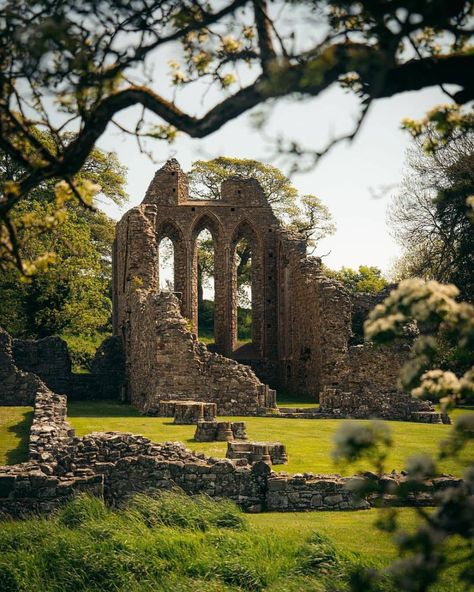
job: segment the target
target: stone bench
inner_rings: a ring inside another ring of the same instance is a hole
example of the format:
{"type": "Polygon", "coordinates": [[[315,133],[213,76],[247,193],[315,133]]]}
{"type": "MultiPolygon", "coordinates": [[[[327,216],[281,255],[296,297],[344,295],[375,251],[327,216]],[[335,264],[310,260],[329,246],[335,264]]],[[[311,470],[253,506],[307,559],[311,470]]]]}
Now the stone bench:
{"type": "Polygon", "coordinates": [[[287,464],[288,458],[285,445],[279,442],[229,442],[227,450],[226,457],[232,459],[247,459],[249,463],[253,463],[261,461],[275,465],[280,464],[287,464]]]}

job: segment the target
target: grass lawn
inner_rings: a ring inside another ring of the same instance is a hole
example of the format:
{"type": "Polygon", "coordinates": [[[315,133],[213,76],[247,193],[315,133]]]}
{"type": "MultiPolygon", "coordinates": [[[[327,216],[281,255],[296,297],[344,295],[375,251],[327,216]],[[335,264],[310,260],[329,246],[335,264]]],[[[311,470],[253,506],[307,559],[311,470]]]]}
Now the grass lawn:
{"type": "MultiPolygon", "coordinates": [[[[344,420],[312,420],[245,417],[223,419],[246,421],[248,437],[252,440],[278,440],[286,444],[289,456],[289,464],[274,468],[292,472],[301,472],[353,474],[356,469],[369,469],[368,465],[345,467],[338,467],[331,461],[332,440],[334,433],[344,420]]],[[[69,419],[79,436],[95,431],[126,431],[146,436],[155,441],[182,441],[191,449],[204,452],[212,456],[225,456],[226,444],[221,442],[203,443],[195,443],[193,437],[195,428],[191,425],[174,425],[171,418],[159,418],[140,416],[136,410],[130,406],[111,402],[71,402],[68,407],[69,419]]],[[[387,470],[403,469],[406,457],[418,453],[436,454],[440,440],[446,439],[451,426],[409,423],[405,422],[388,422],[393,433],[394,445],[386,463],[387,470]]],[[[447,460],[440,462],[438,466],[439,471],[461,475],[465,460],[471,459],[474,452],[474,446],[470,446],[459,461],[447,460]]],[[[474,413],[474,410],[455,410],[456,415],[465,412],[474,413]]]]}
{"type": "MultiPolygon", "coordinates": [[[[312,532],[317,531],[326,535],[336,542],[339,548],[348,551],[356,552],[368,559],[378,558],[376,563],[385,564],[394,558],[396,550],[390,534],[378,530],[374,524],[377,519],[381,514],[381,510],[373,509],[367,511],[353,512],[335,512],[325,511],[311,512],[250,514],[246,516],[253,528],[262,533],[272,533],[276,536],[282,535],[288,540],[301,541],[310,536],[312,532]]],[[[410,508],[401,508],[399,512],[399,525],[408,531],[418,521],[415,511],[410,508]]]]}
{"type": "Polygon", "coordinates": [[[32,420],[33,412],[31,407],[20,406],[18,407],[0,407],[0,465],[21,463],[27,460],[29,431],[32,420]]]}

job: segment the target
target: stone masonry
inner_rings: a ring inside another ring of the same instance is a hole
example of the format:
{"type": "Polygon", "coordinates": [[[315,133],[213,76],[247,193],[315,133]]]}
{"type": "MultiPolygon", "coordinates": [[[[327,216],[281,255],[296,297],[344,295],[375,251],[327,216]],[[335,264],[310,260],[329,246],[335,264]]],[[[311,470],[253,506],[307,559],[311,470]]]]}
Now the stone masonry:
{"type": "MultiPolygon", "coordinates": [[[[30,445],[30,461],[17,465],[0,467],[0,515],[19,517],[40,513],[49,514],[77,494],[84,492],[102,497],[110,504],[118,505],[137,492],[145,493],[178,488],[191,495],[204,494],[216,499],[225,498],[231,499],[247,511],[299,511],[365,509],[378,500],[361,500],[356,498],[347,486],[351,479],[333,475],[326,475],[274,473],[266,463],[261,461],[250,464],[243,458],[236,460],[214,458],[192,452],[179,443],[157,444],[142,436],[117,432],[93,433],[81,438],[76,438],[66,418],[66,398],[46,390],[38,394],[36,398],[30,445]]],[[[426,483],[426,492],[407,500],[407,505],[434,505],[437,495],[448,487],[458,487],[462,481],[449,476],[441,476],[426,483]]],[[[404,479],[399,474],[383,477],[398,482],[404,479]]]]}
{"type": "Polygon", "coordinates": [[[164,292],[150,295],[145,289],[137,288],[131,296],[130,302],[133,321],[127,326],[128,376],[131,402],[143,412],[152,415],[159,413],[160,404],[167,400],[184,400],[216,403],[218,415],[240,415],[257,414],[260,409],[274,408],[276,404],[274,391],[260,381],[249,367],[208,350],[187,327],[187,321],[181,316],[179,301],[173,294],[164,292]]]}
{"type": "MultiPolygon", "coordinates": [[[[376,413],[396,396],[400,353],[390,349],[379,352],[369,346],[349,347],[354,338],[352,320],[360,324],[375,298],[367,295],[352,299],[341,284],[325,276],[319,259],[307,256],[305,238],[280,226],[256,179],[236,177],[222,182],[220,199],[204,200],[188,194],[188,179],[176,160],[170,160],[155,175],[141,204],[127,212],[117,226],[113,258],[114,334],[122,340],[125,356],[126,398],[145,413],[156,413],[158,401],[169,399],[215,401],[219,413],[253,415],[274,408],[273,394],[266,385],[317,401],[328,388],[351,394],[353,402],[375,399],[369,410],[376,413]],[[212,234],[214,247],[215,327],[215,355],[196,339],[198,328],[197,237],[204,228],[212,234]],[[251,246],[252,343],[239,348],[237,342],[237,290],[235,249],[240,238],[246,238],[251,246]],[[174,296],[160,291],[158,256],[160,241],[166,237],[172,241],[174,250],[174,296]]],[[[392,418],[399,419],[401,414],[395,411],[392,418]]],[[[326,396],[326,414],[330,412],[326,396]]]]}
{"type": "Polygon", "coordinates": [[[21,370],[36,374],[50,390],[62,394],[67,394],[70,399],[88,400],[109,399],[120,399],[124,381],[125,367],[121,339],[117,337],[109,337],[104,340],[98,349],[92,362],[90,373],[74,373],[71,369],[71,359],[67,344],[64,340],[57,336],[53,336],[37,340],[29,340],[13,339],[11,350],[15,365],[21,370]]]}
{"type": "Polygon", "coordinates": [[[0,405],[33,405],[37,393],[46,388],[40,379],[34,374],[20,370],[16,365],[13,356],[13,341],[10,335],[0,327],[0,405]]]}

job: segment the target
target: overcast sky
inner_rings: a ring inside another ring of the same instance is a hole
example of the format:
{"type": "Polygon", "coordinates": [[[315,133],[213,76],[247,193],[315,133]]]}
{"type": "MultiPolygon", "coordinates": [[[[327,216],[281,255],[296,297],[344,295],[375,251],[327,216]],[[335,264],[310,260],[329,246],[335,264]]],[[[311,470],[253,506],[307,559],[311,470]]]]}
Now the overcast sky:
{"type": "MultiPolygon", "coordinates": [[[[402,176],[406,150],[410,141],[409,134],[399,128],[403,117],[419,118],[434,105],[448,101],[438,88],[432,88],[417,92],[407,93],[375,102],[357,138],[351,145],[338,145],[310,172],[293,176],[293,183],[300,192],[317,194],[330,209],[337,225],[336,234],[320,243],[315,254],[325,255],[324,260],[330,267],[374,265],[388,272],[400,249],[390,236],[386,223],[386,211],[390,198],[402,176]],[[380,193],[381,187],[392,187],[381,197],[375,198],[373,193],[380,193]]],[[[348,130],[357,114],[357,99],[338,88],[331,88],[317,99],[301,101],[283,100],[274,108],[266,134],[283,134],[308,146],[316,147],[324,145],[329,137],[348,130]]],[[[193,140],[183,135],[171,146],[163,142],[149,142],[148,146],[156,160],[163,162],[170,156],[176,156],[184,170],[188,170],[195,159],[223,156],[253,158],[269,163],[273,152],[259,133],[251,125],[249,114],[244,114],[205,139],[193,140]]],[[[129,167],[128,180],[129,203],[122,212],[116,207],[108,207],[107,212],[116,219],[120,218],[124,210],[140,203],[158,165],[139,152],[135,138],[124,137],[110,125],[98,144],[102,148],[116,151],[121,161],[129,167]]],[[[199,103],[188,93],[180,105],[192,114],[201,111],[199,103]]],[[[136,121],[137,110],[129,109],[121,114],[120,121],[133,127],[136,121]]]]}

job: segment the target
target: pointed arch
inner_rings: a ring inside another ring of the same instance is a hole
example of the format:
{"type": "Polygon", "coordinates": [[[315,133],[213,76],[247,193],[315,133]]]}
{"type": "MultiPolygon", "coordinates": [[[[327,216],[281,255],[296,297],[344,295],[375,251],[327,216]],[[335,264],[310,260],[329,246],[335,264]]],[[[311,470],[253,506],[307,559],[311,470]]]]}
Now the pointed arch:
{"type": "MultiPolygon", "coordinates": [[[[158,224],[156,231],[156,240],[159,252],[159,247],[162,240],[167,238],[172,242],[173,248],[173,267],[174,291],[180,298],[183,310],[186,290],[186,245],[183,233],[180,227],[173,220],[167,219],[158,224]]],[[[159,268],[159,256],[158,254],[157,267],[157,286],[160,287],[159,268]]]]}
{"type": "Polygon", "coordinates": [[[234,229],[231,240],[230,247],[231,276],[230,280],[231,324],[232,349],[236,357],[258,357],[262,355],[263,347],[264,297],[264,270],[263,247],[259,234],[251,221],[246,218],[238,223],[234,229]],[[247,241],[250,249],[251,273],[251,344],[238,349],[238,283],[237,260],[237,247],[242,238],[247,241]]]}
{"type": "Polygon", "coordinates": [[[175,244],[184,243],[184,235],[181,229],[177,223],[170,219],[168,219],[161,222],[157,228],[156,234],[158,244],[164,237],[168,238],[175,244]]]}
{"type": "Polygon", "coordinates": [[[203,230],[208,230],[216,243],[221,242],[223,235],[223,227],[221,222],[215,214],[207,210],[195,219],[191,229],[191,242],[194,244],[198,236],[203,230]]]}
{"type": "Polygon", "coordinates": [[[214,341],[217,347],[221,348],[222,319],[219,315],[219,323],[216,324],[217,315],[215,311],[221,311],[225,295],[225,279],[223,275],[223,237],[224,233],[222,223],[216,215],[206,209],[194,221],[191,228],[190,242],[191,254],[191,305],[192,315],[191,315],[194,331],[199,335],[199,297],[201,294],[201,305],[205,305],[200,290],[198,261],[199,259],[199,253],[198,238],[201,233],[206,230],[211,234],[213,246],[213,258],[214,300],[213,311],[214,341]]]}

